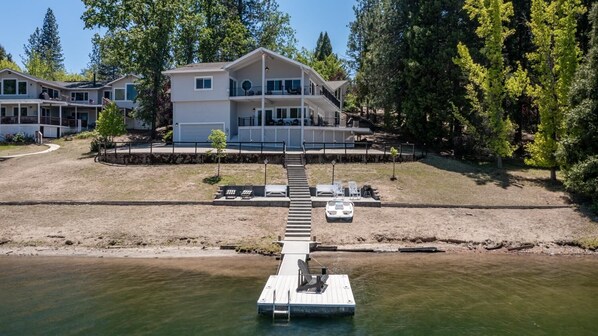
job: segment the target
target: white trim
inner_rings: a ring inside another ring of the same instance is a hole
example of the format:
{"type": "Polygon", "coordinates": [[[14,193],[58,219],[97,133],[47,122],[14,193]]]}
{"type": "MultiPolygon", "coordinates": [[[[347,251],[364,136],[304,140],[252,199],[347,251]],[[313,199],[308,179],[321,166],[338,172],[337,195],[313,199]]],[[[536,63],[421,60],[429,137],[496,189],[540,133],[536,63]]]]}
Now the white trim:
{"type": "Polygon", "coordinates": [[[187,122],[185,123],[175,123],[175,125],[178,124],[178,126],[174,126],[179,128],[178,135],[178,142],[180,142],[181,134],[181,127],[185,125],[212,125],[221,124],[222,126],[222,130],[224,133],[226,124],[225,122],[187,122]]]}
{"type": "Polygon", "coordinates": [[[194,83],[193,88],[194,86],[194,91],[209,91],[213,90],[214,84],[213,76],[198,76],[194,77],[194,83]],[[200,79],[210,79],[210,88],[202,88],[198,89],[197,86],[197,80],[200,79]]]}
{"type": "MultiPolygon", "coordinates": [[[[112,81],[108,83],[103,86],[104,87],[112,86],[112,84],[126,78],[130,76],[138,79],[142,78],[140,76],[132,74],[128,74],[123,76],[122,76],[119,78],[112,81]]],[[[99,86],[98,90],[100,88],[99,86]]]]}
{"type": "Polygon", "coordinates": [[[112,89],[113,93],[112,97],[114,102],[126,102],[126,88],[124,87],[115,87],[112,89]],[[123,94],[123,95],[125,99],[123,100],[117,100],[116,97],[116,89],[122,89],[124,93],[123,94]]]}

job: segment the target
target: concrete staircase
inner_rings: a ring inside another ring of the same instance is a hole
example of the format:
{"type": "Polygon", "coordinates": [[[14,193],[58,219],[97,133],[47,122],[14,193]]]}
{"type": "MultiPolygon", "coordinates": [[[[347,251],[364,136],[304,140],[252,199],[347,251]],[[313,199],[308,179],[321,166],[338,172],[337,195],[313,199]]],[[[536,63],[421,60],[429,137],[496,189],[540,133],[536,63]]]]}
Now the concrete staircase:
{"type": "Polygon", "coordinates": [[[301,154],[287,154],[285,161],[287,172],[289,191],[290,204],[287,223],[285,233],[285,240],[300,240],[311,241],[311,211],[312,207],[311,198],[301,154]]]}

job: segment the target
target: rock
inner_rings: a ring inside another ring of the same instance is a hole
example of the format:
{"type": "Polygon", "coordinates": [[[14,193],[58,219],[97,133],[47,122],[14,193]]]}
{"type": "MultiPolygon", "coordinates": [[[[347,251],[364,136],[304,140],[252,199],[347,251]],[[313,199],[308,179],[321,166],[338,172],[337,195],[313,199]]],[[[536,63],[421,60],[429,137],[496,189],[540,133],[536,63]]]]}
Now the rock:
{"type": "Polygon", "coordinates": [[[47,235],[48,238],[57,238],[62,239],[66,237],[63,235],[47,235]]]}
{"type": "Polygon", "coordinates": [[[65,243],[65,245],[73,245],[74,244],[73,241],[70,240],[66,240],[65,243]]]}
{"type": "Polygon", "coordinates": [[[11,242],[11,240],[5,238],[1,238],[3,239],[0,239],[0,245],[1,245],[11,242]]]}

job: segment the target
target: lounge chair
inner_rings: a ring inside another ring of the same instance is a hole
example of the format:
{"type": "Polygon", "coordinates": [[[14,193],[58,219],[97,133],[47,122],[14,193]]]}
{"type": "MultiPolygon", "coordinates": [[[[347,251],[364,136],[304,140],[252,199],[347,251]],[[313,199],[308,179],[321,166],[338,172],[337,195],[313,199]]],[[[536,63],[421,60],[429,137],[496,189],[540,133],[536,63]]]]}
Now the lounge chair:
{"type": "Polygon", "coordinates": [[[236,198],[236,193],[238,192],[234,189],[229,189],[226,191],[225,198],[228,199],[232,199],[236,198]]]}
{"type": "Polygon", "coordinates": [[[246,187],[241,193],[241,198],[244,199],[251,199],[253,196],[253,191],[251,187],[246,187]]]}
{"type": "Polygon", "coordinates": [[[336,198],[337,197],[343,197],[344,195],[344,189],[342,185],[342,181],[336,181],[335,180],[334,185],[335,190],[334,190],[336,198]]]}
{"type": "Polygon", "coordinates": [[[361,191],[357,186],[356,182],[352,181],[350,181],[348,182],[349,188],[349,197],[352,198],[361,198],[361,191]]]}
{"type": "Polygon", "coordinates": [[[326,282],[328,278],[328,274],[321,275],[317,275],[311,274],[305,261],[298,259],[299,275],[299,281],[298,286],[296,290],[298,292],[306,292],[314,288],[316,293],[320,293],[324,291],[327,287],[326,282]]]}
{"type": "Polygon", "coordinates": [[[336,193],[335,191],[335,187],[334,185],[330,185],[318,184],[320,185],[316,185],[316,197],[334,197],[336,193]]]}
{"type": "Polygon", "coordinates": [[[265,196],[268,197],[287,197],[287,186],[285,185],[266,185],[265,188],[265,196]]]}

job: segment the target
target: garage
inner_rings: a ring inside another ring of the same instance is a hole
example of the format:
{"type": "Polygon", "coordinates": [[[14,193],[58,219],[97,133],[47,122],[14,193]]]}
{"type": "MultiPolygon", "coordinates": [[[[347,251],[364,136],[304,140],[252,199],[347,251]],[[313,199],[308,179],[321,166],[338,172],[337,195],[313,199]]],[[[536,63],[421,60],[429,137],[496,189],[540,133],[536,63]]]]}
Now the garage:
{"type": "Polygon", "coordinates": [[[183,123],[179,125],[179,137],[178,141],[183,142],[207,142],[209,136],[213,129],[218,129],[224,131],[224,123],[183,123]]]}

